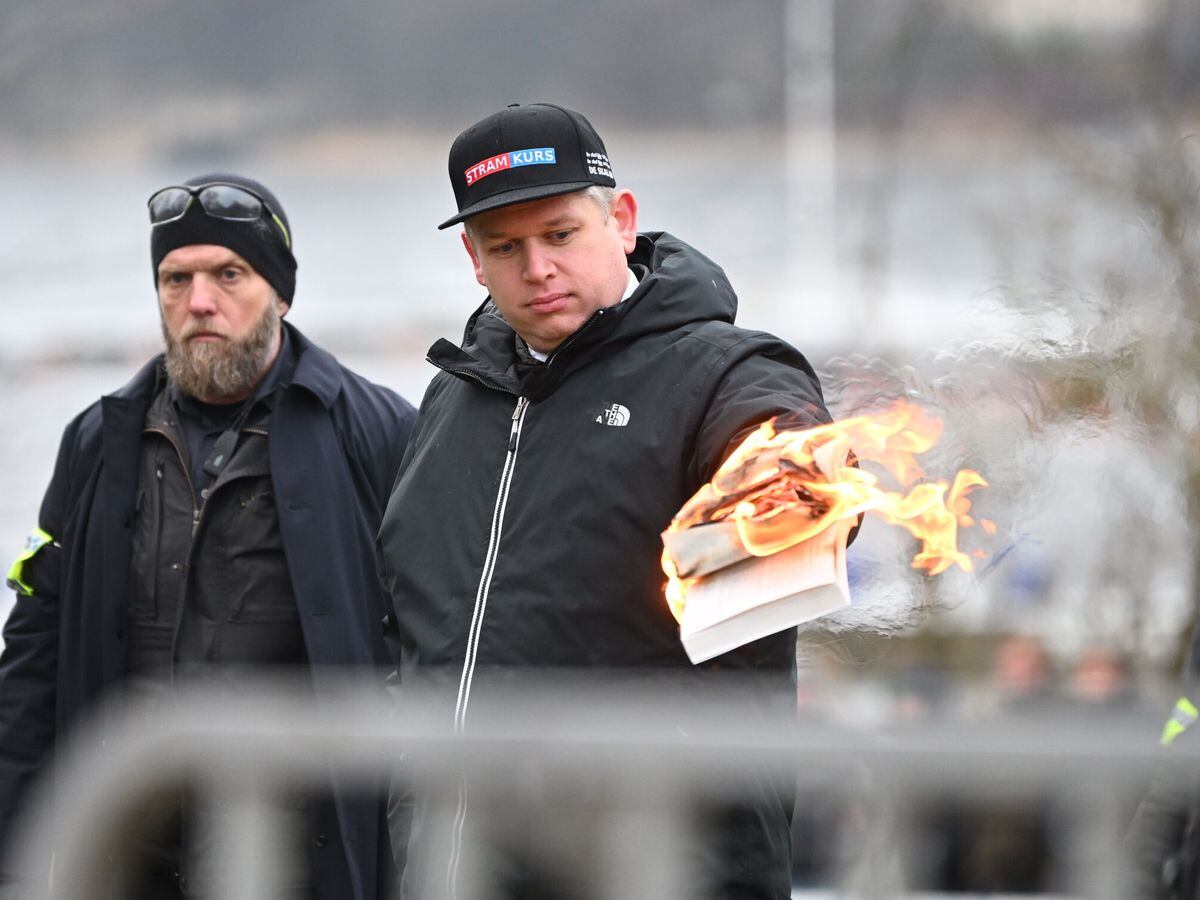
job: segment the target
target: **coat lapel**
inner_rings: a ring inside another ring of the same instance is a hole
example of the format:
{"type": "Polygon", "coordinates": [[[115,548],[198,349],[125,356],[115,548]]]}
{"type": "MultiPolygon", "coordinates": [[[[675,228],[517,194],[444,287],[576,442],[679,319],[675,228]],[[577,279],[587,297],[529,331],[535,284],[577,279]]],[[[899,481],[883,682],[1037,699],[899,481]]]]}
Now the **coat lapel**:
{"type": "MultiPolygon", "coordinates": [[[[101,646],[110,647],[123,636],[128,613],[134,508],[137,489],[140,435],[148,401],[139,397],[108,396],[102,399],[102,432],[100,481],[98,487],[99,505],[91,513],[100,522],[103,548],[100,556],[99,591],[101,646]]],[[[101,662],[105,682],[120,676],[125,666],[124,644],[119,644],[113,652],[106,652],[101,662]]]]}

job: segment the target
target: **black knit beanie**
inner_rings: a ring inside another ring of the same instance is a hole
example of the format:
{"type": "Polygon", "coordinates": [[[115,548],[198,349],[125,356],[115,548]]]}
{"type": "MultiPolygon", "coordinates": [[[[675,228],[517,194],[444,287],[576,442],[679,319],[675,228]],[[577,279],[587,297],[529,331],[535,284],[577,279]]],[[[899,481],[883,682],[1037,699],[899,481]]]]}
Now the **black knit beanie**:
{"type": "MultiPolygon", "coordinates": [[[[294,294],[297,263],[278,225],[267,211],[255,221],[236,221],[209,216],[198,201],[193,201],[182,218],[151,227],[151,251],[154,280],[157,287],[158,267],[167,254],[180,247],[199,244],[212,244],[227,247],[243,257],[278,293],[282,299],[291,304],[294,294]]],[[[225,183],[244,187],[262,198],[270,209],[282,222],[291,240],[291,228],[284,210],[274,194],[258,181],[239,175],[227,173],[211,173],[186,180],[182,184],[191,188],[214,183],[225,183]]]]}

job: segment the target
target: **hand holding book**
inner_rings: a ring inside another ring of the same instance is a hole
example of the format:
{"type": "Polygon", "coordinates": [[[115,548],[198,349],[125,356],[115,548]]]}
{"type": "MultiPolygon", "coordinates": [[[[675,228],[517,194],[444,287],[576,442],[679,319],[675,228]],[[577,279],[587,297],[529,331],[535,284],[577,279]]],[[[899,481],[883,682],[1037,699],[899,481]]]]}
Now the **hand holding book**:
{"type": "Polygon", "coordinates": [[[829,507],[806,486],[837,478],[847,461],[848,444],[830,439],[813,453],[787,455],[776,445],[741,456],[737,451],[712,480],[687,502],[664,535],[664,567],[675,572],[683,601],[675,609],[682,643],[692,662],[698,663],[756,639],[818,617],[850,603],[845,566],[845,542],[857,515],[834,521],[829,507]]]}
{"type": "MultiPolygon", "coordinates": [[[[847,537],[861,513],[871,511],[909,531],[923,543],[912,564],[934,576],[955,564],[970,572],[972,559],[957,548],[957,530],[971,525],[969,490],[987,483],[971,469],[957,472],[953,481],[916,482],[924,475],[915,457],[933,446],[940,434],[940,422],[912,404],[900,401],[890,410],[804,430],[777,430],[773,419],[748,436],[714,475],[681,509],[664,534],[663,567],[668,576],[667,600],[680,623],[682,643],[695,663],[748,642],[850,605],[844,562],[847,537]],[[882,467],[907,493],[882,489],[878,476],[855,466],[855,454],[882,467]]],[[[983,519],[980,526],[994,534],[994,525],[983,519]]]]}

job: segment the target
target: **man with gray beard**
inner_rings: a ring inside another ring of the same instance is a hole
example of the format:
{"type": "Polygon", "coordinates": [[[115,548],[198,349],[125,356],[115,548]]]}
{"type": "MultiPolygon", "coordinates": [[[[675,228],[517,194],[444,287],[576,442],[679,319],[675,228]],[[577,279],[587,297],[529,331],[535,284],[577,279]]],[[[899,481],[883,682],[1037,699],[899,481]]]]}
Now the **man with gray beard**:
{"type": "MultiPolygon", "coordinates": [[[[202,683],[219,693],[241,693],[248,672],[280,669],[303,672],[318,699],[356,671],[372,678],[391,662],[383,624],[388,607],[376,577],[374,539],[415,414],[413,408],[389,389],[368,383],[282,320],[293,302],[296,268],[290,224],[278,199],[262,183],[238,175],[215,173],[161,189],[149,198],[152,261],[165,348],[124,387],[92,405],[67,426],[37,525],[7,577],[19,597],[5,627],[0,669],[0,842],[7,838],[26,791],[55,745],[96,702],[118,692],[150,720],[170,702],[176,685],[202,683]]],[[[286,833],[280,837],[287,898],[373,898],[387,895],[393,876],[381,796],[348,789],[331,778],[329,789],[279,800],[286,833]]],[[[180,790],[144,823],[126,858],[92,896],[154,898],[212,895],[211,850],[223,828],[180,790]]]]}

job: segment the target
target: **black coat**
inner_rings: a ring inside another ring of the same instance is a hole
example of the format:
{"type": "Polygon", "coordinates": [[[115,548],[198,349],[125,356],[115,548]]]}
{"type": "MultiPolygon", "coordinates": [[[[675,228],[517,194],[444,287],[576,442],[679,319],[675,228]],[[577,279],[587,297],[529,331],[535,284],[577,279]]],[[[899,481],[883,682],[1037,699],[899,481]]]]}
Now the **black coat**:
{"type": "MultiPolygon", "coordinates": [[[[403,665],[401,681],[442,682],[459,726],[469,726],[471,695],[505,668],[540,666],[691,670],[664,596],[661,533],[684,502],[711,476],[745,432],[778,413],[812,425],[829,421],[815,372],[799,351],[774,336],[735,327],[736,296],[720,268],[689,246],[667,234],[641,235],[629,260],[641,283],[625,302],[598,311],[541,366],[521,358],[513,332],[488,300],[471,318],[461,348],[443,340],[432,347],[429,360],[442,369],[426,393],[380,532],[381,568],[399,626],[403,665]]],[[[794,710],[795,629],[725,654],[704,668],[739,668],[771,673],[787,708],[794,710]]],[[[755,896],[783,896],[788,891],[786,797],[766,816],[771,833],[743,856],[749,878],[772,886],[755,896]]]]}
{"type": "MultiPolygon", "coordinates": [[[[41,551],[57,562],[52,571],[39,571],[34,596],[19,596],[4,629],[4,649],[0,662],[0,824],[6,834],[30,781],[37,775],[55,742],[125,674],[132,535],[143,422],[154,391],[160,357],[147,364],[127,385],[89,407],[67,426],[38,522],[62,547],[41,551]]],[[[269,441],[270,467],[284,545],[317,695],[352,668],[376,669],[390,664],[380,622],[386,611],[375,570],[374,535],[415,415],[411,406],[393,392],[370,383],[339,364],[334,357],[285,324],[298,359],[292,382],[280,395],[272,417],[269,441]]],[[[381,803],[341,790],[333,783],[338,828],[350,866],[350,882],[332,886],[321,895],[367,899],[379,896],[388,874],[379,861],[391,856],[380,830],[381,803]]],[[[330,873],[320,871],[325,858],[317,854],[317,884],[329,885],[330,873]]]]}

